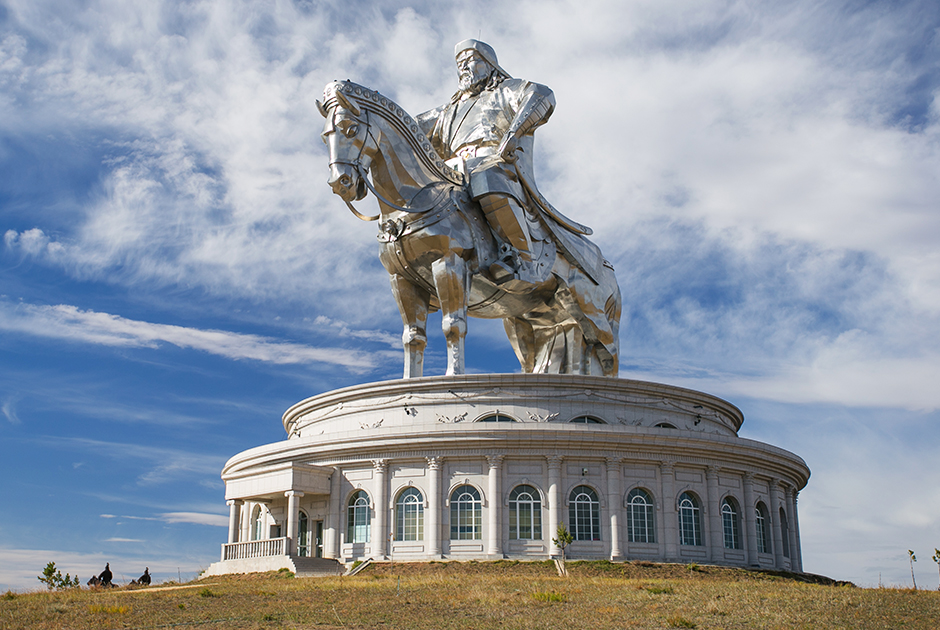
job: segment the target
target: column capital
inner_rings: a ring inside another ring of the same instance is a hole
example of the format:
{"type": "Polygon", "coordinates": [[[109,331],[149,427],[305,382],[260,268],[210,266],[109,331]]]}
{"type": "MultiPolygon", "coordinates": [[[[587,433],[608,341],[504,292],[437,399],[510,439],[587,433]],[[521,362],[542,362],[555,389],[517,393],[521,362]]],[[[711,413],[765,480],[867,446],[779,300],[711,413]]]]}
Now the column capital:
{"type": "Polygon", "coordinates": [[[305,496],[305,493],[301,491],[289,490],[284,493],[284,496],[289,498],[294,497],[300,498],[305,496]]]}
{"type": "Polygon", "coordinates": [[[500,454],[494,454],[492,455],[486,455],[487,462],[490,468],[495,468],[500,466],[506,455],[500,454]]]}
{"type": "Polygon", "coordinates": [[[717,465],[709,465],[706,469],[706,476],[716,476],[721,471],[721,467],[717,465]]]}
{"type": "Polygon", "coordinates": [[[564,457],[560,455],[547,455],[546,458],[548,465],[549,469],[560,469],[564,457]]]}
{"type": "Polygon", "coordinates": [[[241,499],[232,499],[226,501],[226,505],[229,506],[237,505],[238,506],[244,505],[245,501],[241,499]]]}
{"type": "Polygon", "coordinates": [[[623,458],[613,457],[607,457],[605,459],[608,471],[609,472],[614,471],[619,469],[623,462],[623,458]]]}
{"type": "Polygon", "coordinates": [[[674,472],[675,462],[670,460],[664,460],[659,463],[662,473],[670,473],[674,472]]]}
{"type": "Polygon", "coordinates": [[[387,471],[388,464],[388,460],[384,459],[375,459],[371,460],[375,471],[383,473],[387,471]]]}
{"type": "Polygon", "coordinates": [[[440,470],[443,461],[443,457],[427,457],[427,466],[429,470],[440,470]]]}
{"type": "Polygon", "coordinates": [[[743,476],[743,479],[745,483],[753,483],[756,477],[755,473],[751,471],[746,471],[743,476]]]}

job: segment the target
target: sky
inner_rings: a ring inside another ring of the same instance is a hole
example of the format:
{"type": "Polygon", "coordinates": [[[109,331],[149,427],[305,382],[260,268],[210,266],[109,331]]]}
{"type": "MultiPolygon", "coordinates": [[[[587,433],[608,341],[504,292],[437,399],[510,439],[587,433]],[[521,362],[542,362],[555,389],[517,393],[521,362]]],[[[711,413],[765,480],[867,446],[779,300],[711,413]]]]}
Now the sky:
{"type": "MultiPolygon", "coordinates": [[[[357,2],[301,0],[0,0],[0,568],[0,589],[30,590],[48,561],[84,581],[109,562],[117,577],[129,580],[149,567],[156,580],[190,579],[217,559],[228,528],[220,470],[229,457],[248,448],[285,439],[280,414],[299,400],[331,389],[401,376],[400,320],[376,252],[375,225],[356,220],[327,186],[328,161],[315,102],[328,81],[348,78],[384,93],[414,115],[445,102],[457,87],[452,46],[470,36],[490,42],[508,73],[551,86],[558,102],[551,120],[537,132],[535,162],[539,187],[560,211],[589,226],[616,272],[624,298],[620,376],[688,387],[726,398],[745,413],[741,436],[774,444],[804,457],[813,474],[799,501],[804,569],[866,586],[910,584],[909,548],[919,586],[933,587],[939,572],[929,558],[940,544],[940,107],[940,4],[934,2],[650,0],[357,2]]],[[[470,320],[467,362],[471,372],[516,372],[520,369],[498,321],[470,320]]],[[[443,374],[446,364],[438,317],[430,323],[426,375],[443,374]]]]}

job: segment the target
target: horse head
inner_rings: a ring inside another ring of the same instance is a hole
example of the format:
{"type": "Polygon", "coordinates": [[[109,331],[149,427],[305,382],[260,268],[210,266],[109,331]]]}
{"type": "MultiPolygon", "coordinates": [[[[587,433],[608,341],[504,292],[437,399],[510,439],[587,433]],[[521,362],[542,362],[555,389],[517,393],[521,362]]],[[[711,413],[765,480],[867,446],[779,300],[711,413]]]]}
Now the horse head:
{"type": "Polygon", "coordinates": [[[325,119],[325,123],[321,138],[328,147],[330,154],[330,175],[328,182],[334,193],[346,201],[361,200],[368,193],[363,173],[369,169],[377,145],[369,127],[368,112],[356,105],[353,99],[343,93],[343,83],[334,82],[327,85],[324,94],[324,102],[317,101],[317,109],[325,119]]]}

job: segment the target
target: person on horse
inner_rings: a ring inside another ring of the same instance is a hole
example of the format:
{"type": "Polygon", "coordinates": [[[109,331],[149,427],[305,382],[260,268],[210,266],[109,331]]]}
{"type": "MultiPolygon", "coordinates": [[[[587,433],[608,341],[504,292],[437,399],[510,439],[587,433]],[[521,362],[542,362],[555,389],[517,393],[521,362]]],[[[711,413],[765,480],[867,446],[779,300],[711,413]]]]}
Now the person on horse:
{"type": "Polygon", "coordinates": [[[532,172],[534,130],[547,121],[555,108],[554,93],[546,86],[520,79],[514,79],[499,65],[494,49],[486,43],[469,38],[454,47],[460,87],[448,103],[419,115],[416,120],[437,151],[452,167],[468,176],[471,197],[480,204],[487,221],[500,245],[499,259],[489,266],[489,275],[494,282],[509,292],[523,292],[546,280],[551,270],[550,266],[533,262],[533,237],[546,238],[539,217],[544,206],[531,201],[533,190],[527,195],[524,185],[532,172]]]}

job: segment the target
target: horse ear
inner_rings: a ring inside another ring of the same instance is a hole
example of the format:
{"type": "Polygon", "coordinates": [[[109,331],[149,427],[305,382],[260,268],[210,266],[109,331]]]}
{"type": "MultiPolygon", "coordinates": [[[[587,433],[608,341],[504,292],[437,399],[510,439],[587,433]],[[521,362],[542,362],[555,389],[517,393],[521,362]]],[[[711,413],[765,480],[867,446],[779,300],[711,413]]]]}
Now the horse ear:
{"type": "Polygon", "coordinates": [[[316,100],[316,105],[317,109],[321,115],[325,118],[329,117],[328,116],[328,113],[326,109],[322,103],[318,100],[316,100]]]}
{"type": "Polygon", "coordinates": [[[343,108],[348,110],[355,116],[360,116],[360,109],[347,98],[341,91],[337,90],[335,94],[339,103],[343,108]]]}

